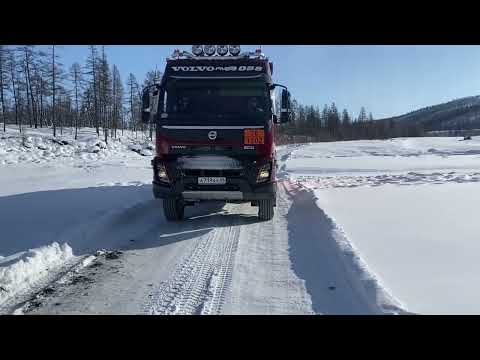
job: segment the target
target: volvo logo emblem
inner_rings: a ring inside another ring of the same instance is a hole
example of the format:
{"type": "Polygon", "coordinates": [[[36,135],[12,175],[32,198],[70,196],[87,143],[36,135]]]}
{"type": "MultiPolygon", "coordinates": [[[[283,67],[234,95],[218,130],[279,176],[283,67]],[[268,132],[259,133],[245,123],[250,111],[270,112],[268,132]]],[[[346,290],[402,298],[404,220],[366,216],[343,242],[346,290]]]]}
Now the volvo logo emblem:
{"type": "Polygon", "coordinates": [[[211,140],[215,140],[217,137],[217,132],[215,131],[210,131],[208,134],[208,138],[211,140]]]}

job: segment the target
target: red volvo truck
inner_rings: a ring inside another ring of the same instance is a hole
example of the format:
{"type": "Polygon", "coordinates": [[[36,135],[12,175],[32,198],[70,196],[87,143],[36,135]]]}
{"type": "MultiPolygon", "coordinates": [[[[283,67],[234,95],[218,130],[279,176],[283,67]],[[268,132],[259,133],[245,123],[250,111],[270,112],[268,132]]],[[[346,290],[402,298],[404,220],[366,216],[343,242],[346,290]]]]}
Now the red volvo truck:
{"type": "Polygon", "coordinates": [[[152,161],[153,171],[153,196],[163,200],[164,214],[169,221],[183,220],[185,207],[201,201],[224,201],[232,203],[250,202],[252,206],[257,206],[259,219],[272,220],[276,203],[276,175],[275,124],[290,122],[292,116],[290,94],[285,86],[272,82],[273,64],[258,48],[255,52],[241,52],[239,45],[194,45],[191,52],[176,50],[167,61],[161,82],[144,88],[142,98],[142,121],[155,123],[156,129],[156,155],[152,161]],[[282,87],[279,108],[275,96],[277,87],[282,87]]]}

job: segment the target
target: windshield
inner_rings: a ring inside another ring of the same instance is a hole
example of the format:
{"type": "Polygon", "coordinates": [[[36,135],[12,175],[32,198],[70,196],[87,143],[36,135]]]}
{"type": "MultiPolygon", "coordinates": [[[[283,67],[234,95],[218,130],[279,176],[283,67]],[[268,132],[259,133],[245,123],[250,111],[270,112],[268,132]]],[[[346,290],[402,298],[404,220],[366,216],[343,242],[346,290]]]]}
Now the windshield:
{"type": "Polygon", "coordinates": [[[221,119],[226,119],[232,122],[239,120],[257,123],[265,122],[265,120],[271,116],[271,101],[268,90],[265,84],[261,82],[227,81],[220,82],[202,81],[201,82],[197,81],[178,81],[171,83],[167,90],[167,111],[169,118],[179,120],[183,119],[187,120],[192,118],[209,122],[221,119]]]}

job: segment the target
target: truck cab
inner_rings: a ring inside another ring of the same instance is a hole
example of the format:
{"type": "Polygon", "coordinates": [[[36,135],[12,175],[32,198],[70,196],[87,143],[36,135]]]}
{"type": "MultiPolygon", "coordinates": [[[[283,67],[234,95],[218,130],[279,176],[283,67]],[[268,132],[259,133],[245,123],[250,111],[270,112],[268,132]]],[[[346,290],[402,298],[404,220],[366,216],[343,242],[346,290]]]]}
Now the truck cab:
{"type": "Polygon", "coordinates": [[[192,47],[192,53],[178,50],[168,59],[161,82],[145,88],[143,92],[142,121],[155,123],[156,129],[156,154],[152,161],[153,171],[153,196],[163,200],[164,213],[168,220],[177,221],[183,219],[185,206],[193,205],[197,202],[218,200],[236,203],[250,202],[252,206],[258,206],[258,217],[263,220],[273,219],[276,202],[275,124],[291,121],[290,94],[285,86],[272,83],[273,64],[260,51],[240,53],[240,46],[212,45],[197,45],[192,47]],[[275,87],[283,87],[280,112],[276,107],[275,87]]]}

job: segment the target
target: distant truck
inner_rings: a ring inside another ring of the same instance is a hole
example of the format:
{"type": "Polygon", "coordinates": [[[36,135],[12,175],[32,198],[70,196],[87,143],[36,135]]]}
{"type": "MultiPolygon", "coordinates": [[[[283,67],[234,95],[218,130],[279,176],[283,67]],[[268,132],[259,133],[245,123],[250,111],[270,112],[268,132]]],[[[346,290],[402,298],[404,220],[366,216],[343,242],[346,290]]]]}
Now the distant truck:
{"type": "Polygon", "coordinates": [[[183,220],[185,207],[200,201],[220,200],[232,203],[250,202],[252,206],[258,206],[258,217],[263,220],[273,219],[276,202],[276,166],[274,132],[276,124],[290,122],[292,116],[290,94],[285,86],[272,82],[273,65],[259,49],[254,52],[240,52],[239,45],[194,45],[191,52],[175,50],[173,54],[167,61],[165,71],[160,83],[148,86],[142,92],[142,121],[146,123],[153,122],[156,126],[156,155],[152,161],[153,171],[153,197],[163,199],[164,214],[169,221],[183,220]],[[280,107],[277,113],[275,87],[282,87],[280,107]]]}

